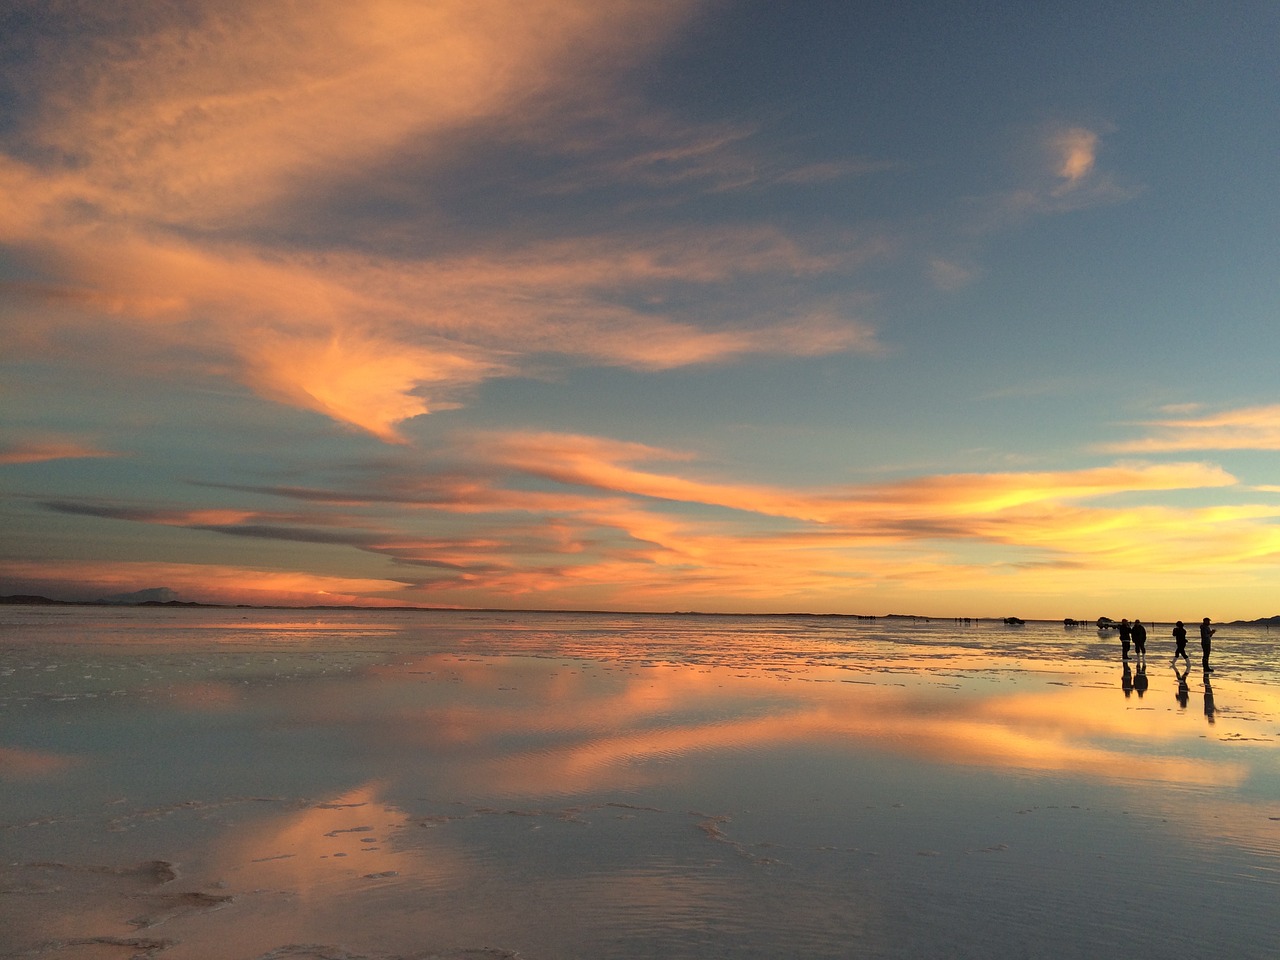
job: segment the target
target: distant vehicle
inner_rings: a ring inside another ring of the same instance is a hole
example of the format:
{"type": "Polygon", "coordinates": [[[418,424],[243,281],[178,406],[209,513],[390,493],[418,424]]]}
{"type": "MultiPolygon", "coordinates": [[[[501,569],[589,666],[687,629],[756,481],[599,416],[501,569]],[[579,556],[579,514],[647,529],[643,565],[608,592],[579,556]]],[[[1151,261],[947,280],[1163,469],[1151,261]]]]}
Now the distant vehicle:
{"type": "Polygon", "coordinates": [[[1011,617],[1013,616],[1004,618],[1004,623],[1011,625],[1023,625],[1025,621],[1017,617],[1011,617]]]}
{"type": "Polygon", "coordinates": [[[1113,628],[1117,626],[1116,622],[1107,617],[1100,617],[1097,621],[1097,628],[1100,630],[1104,630],[1113,628]]]}

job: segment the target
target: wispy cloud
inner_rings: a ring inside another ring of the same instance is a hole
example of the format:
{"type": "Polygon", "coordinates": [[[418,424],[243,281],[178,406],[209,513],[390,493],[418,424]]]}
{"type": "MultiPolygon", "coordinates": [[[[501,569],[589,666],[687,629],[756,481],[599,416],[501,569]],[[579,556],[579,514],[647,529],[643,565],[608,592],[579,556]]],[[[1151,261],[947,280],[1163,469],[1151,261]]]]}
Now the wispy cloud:
{"type": "Polygon", "coordinates": [[[502,596],[519,602],[656,604],[712,601],[828,603],[863,589],[909,583],[958,592],[1003,575],[1025,590],[1061,590],[1064,583],[1102,585],[1109,578],[1204,576],[1205,569],[1261,570],[1279,554],[1278,505],[1184,508],[1133,505],[1135,494],[1236,487],[1234,477],[1212,464],[1124,464],[1071,471],[941,475],[871,485],[810,489],[734,483],[704,476],[705,466],[685,452],[598,437],[511,432],[473,435],[454,444],[434,466],[408,454],[404,464],[349,488],[240,487],[241,492],[304,504],[303,509],[239,511],[61,500],[46,505],[58,511],[328,548],[352,549],[393,564],[395,584],[381,583],[374,596],[485,603],[502,596]],[[977,559],[993,547],[1002,551],[999,563],[977,559]]]}
{"type": "Polygon", "coordinates": [[[128,218],[187,227],[258,218],[303,186],[402,147],[410,138],[439,135],[477,121],[509,117],[536,100],[600,81],[599,58],[625,63],[670,35],[697,5],[677,1],[658,9],[637,0],[499,0],[481,5],[455,0],[424,5],[403,0],[383,0],[357,8],[337,0],[320,0],[303,10],[280,0],[253,3],[204,0],[178,10],[156,1],[115,6],[109,27],[99,3],[66,3],[50,13],[63,19],[25,59],[23,68],[42,95],[39,112],[25,121],[26,143],[63,158],[64,181],[109,219],[128,218]],[[78,30],[87,21],[101,29],[78,30]]]}
{"type": "Polygon", "coordinates": [[[655,193],[682,189],[726,193],[787,185],[800,187],[856,178],[894,169],[894,162],[864,158],[843,158],[836,160],[802,160],[752,143],[762,133],[763,125],[746,123],[692,126],[637,108],[620,124],[616,116],[593,114],[589,117],[590,134],[570,138],[573,152],[582,155],[583,165],[569,177],[559,176],[548,188],[557,193],[571,194],[621,183],[650,187],[655,193]]]}
{"type": "MultiPolygon", "coordinates": [[[[534,363],[618,365],[650,370],[734,360],[757,353],[805,356],[880,349],[873,328],[836,303],[785,302],[767,293],[778,279],[844,271],[879,252],[874,240],[830,242],[825,251],[769,228],[697,227],[659,232],[587,230],[551,241],[492,232],[466,252],[357,254],[345,240],[305,249],[268,236],[263,228],[367,184],[373,166],[404,155],[420,165],[453,162],[454,145],[477,125],[521,135],[531,109],[554,127],[556,105],[609,97],[611,72],[672,36],[698,3],[653,5],[633,0],[419,4],[386,0],[370,7],[322,1],[300,16],[294,4],[135,5],[110,29],[80,33],[69,22],[96,15],[92,4],[68,4],[66,31],[51,30],[27,59],[27,110],[6,136],[0,163],[0,238],[37,268],[43,279],[23,286],[30,305],[12,315],[16,330],[30,330],[34,313],[55,300],[60,310],[42,314],[41,333],[13,337],[28,356],[76,360],[74,345],[92,329],[96,349],[78,359],[97,367],[140,363],[133,345],[144,338],[159,360],[144,369],[150,377],[229,376],[267,399],[311,410],[395,442],[403,421],[465,402],[470,391],[489,378],[518,375],[534,363]],[[718,315],[683,307],[690,287],[700,287],[723,305],[718,315]]],[[[613,176],[680,170],[717,190],[740,133],[688,133],[681,141],[639,149],[613,176]]],[[[836,175],[799,166],[771,177],[836,175]]],[[[419,178],[414,190],[430,201],[430,183],[419,178]]]]}
{"type": "Polygon", "coordinates": [[[23,440],[10,442],[0,442],[0,465],[9,465],[71,459],[91,459],[116,457],[116,453],[103,450],[95,445],[68,438],[49,437],[40,439],[23,440]]]}
{"type": "Polygon", "coordinates": [[[1151,429],[1150,436],[1103,445],[1105,451],[1125,453],[1145,453],[1222,450],[1253,450],[1280,451],[1280,405],[1262,405],[1200,416],[1149,421],[1141,424],[1151,429]]]}
{"type": "Polygon", "coordinates": [[[1040,131],[1035,136],[1030,160],[1022,174],[1022,182],[1014,189],[970,199],[969,204],[976,228],[981,232],[1007,228],[1030,217],[1059,215],[1093,207],[1124,203],[1141,194],[1143,188],[1139,183],[1127,181],[1102,163],[1105,145],[1101,131],[1086,127],[1057,125],[1040,131]]]}

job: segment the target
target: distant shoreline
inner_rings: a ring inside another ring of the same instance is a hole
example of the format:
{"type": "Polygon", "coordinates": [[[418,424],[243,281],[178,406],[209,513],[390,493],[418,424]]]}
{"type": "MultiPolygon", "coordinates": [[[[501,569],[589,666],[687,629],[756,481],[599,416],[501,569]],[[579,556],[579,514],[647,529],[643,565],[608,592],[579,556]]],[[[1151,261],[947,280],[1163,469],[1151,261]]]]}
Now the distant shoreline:
{"type": "MultiPolygon", "coordinates": [[[[356,611],[418,612],[429,613],[481,613],[652,616],[790,618],[815,618],[861,620],[906,620],[928,622],[940,621],[998,623],[1007,621],[1002,617],[956,617],[901,614],[869,615],[858,614],[793,612],[759,613],[739,613],[692,611],[646,611],[571,609],[438,607],[407,605],[381,606],[350,604],[323,605],[225,604],[178,600],[125,602],[109,600],[77,601],[59,600],[37,595],[0,595],[0,606],[47,606],[125,608],[180,608],[242,610],[356,611]]],[[[1224,625],[1264,626],[1280,624],[1280,615],[1249,620],[1224,621],[1224,625]]],[[[1033,618],[1024,622],[1065,624],[1065,620],[1033,618]]],[[[1073,628],[1093,627],[1094,621],[1081,621],[1069,626],[1073,628]]],[[[1147,621],[1160,624],[1166,621],[1147,621]]]]}

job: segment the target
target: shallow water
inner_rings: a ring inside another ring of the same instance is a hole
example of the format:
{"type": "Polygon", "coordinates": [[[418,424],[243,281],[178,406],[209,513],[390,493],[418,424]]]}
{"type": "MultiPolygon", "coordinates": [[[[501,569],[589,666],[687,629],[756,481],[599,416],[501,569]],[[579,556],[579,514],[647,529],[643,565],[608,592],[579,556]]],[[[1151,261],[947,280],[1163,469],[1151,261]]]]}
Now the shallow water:
{"type": "Polygon", "coordinates": [[[1146,668],[1123,671],[1115,639],[1090,628],[894,619],[9,607],[0,612],[0,953],[25,956],[202,958],[500,956],[550,958],[1044,956],[1049,957],[1280,956],[1280,701],[1276,647],[1266,630],[1220,626],[1209,679],[1195,665],[1181,690],[1166,624],[1152,631],[1146,668]]]}

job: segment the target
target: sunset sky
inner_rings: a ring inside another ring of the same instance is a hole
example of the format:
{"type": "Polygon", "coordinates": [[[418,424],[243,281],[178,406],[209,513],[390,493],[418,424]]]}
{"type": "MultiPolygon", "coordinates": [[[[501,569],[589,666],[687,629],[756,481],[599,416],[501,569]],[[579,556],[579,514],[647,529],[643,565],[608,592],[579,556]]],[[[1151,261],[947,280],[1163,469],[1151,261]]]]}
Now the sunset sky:
{"type": "Polygon", "coordinates": [[[80,600],[124,594],[214,602],[1045,617],[1250,618],[1280,614],[1280,4],[1260,2],[990,3],[716,0],[184,0],[10,0],[0,14],[0,591],[80,600]]]}

